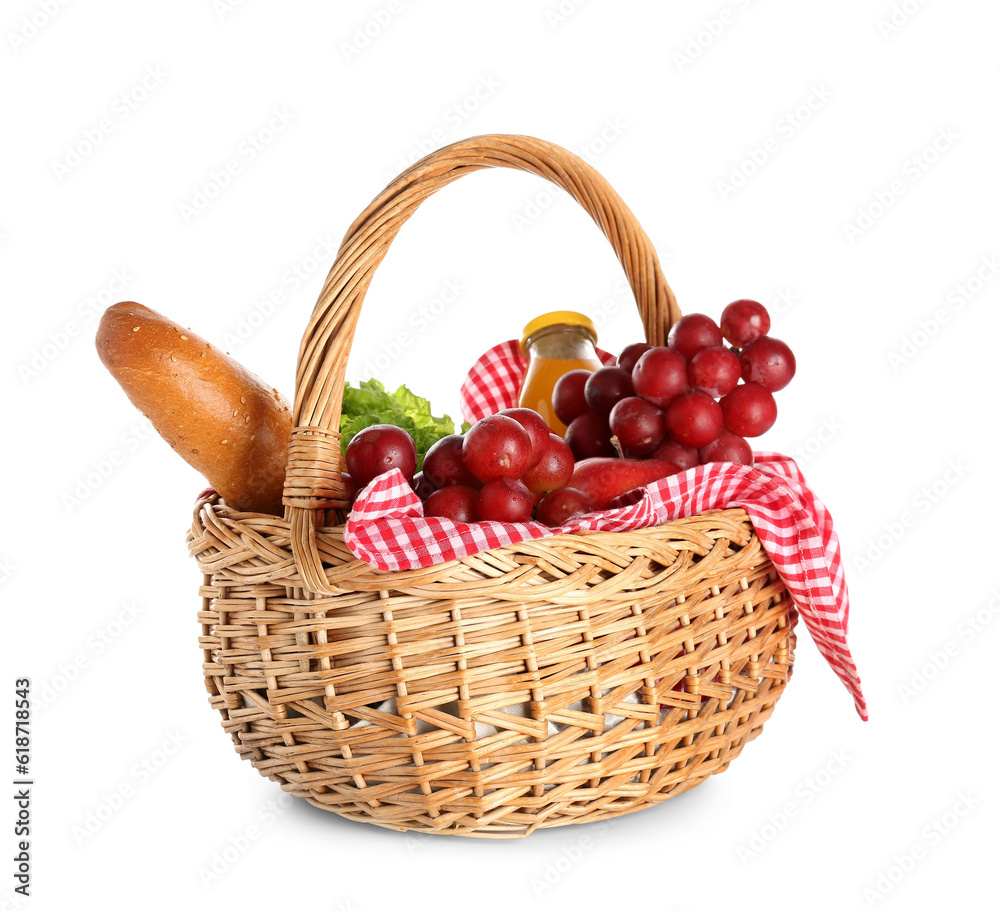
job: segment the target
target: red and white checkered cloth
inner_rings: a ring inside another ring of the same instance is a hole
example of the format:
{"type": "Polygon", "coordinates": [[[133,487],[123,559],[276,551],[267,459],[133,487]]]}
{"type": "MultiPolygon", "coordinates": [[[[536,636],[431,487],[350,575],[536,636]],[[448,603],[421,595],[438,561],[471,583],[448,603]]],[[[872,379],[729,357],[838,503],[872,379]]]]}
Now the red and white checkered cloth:
{"type": "MultiPolygon", "coordinates": [[[[579,516],[564,526],[553,529],[539,523],[459,522],[423,515],[422,503],[398,469],[378,477],[359,494],[345,528],[345,541],[356,556],[381,570],[411,569],[444,562],[509,544],[555,534],[639,529],[713,509],[740,507],[746,511],[763,546],[785,584],[816,645],[852,695],[859,715],[867,721],[867,709],[856,667],[847,644],[849,604],[839,544],[829,512],[812,493],[794,461],[777,453],[757,452],[754,468],[730,463],[713,463],[695,467],[647,486],[640,501],[626,507],[579,516]]],[[[515,405],[520,378],[526,363],[515,342],[507,342],[490,350],[476,363],[462,387],[464,417],[470,421],[515,405]]]]}

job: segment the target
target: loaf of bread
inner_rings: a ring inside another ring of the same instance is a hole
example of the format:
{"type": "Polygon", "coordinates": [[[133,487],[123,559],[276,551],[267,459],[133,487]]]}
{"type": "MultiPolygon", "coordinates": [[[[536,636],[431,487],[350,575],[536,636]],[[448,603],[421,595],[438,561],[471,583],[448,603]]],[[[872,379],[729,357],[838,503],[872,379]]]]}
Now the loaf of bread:
{"type": "Polygon", "coordinates": [[[134,302],[120,302],[105,310],[95,338],[100,358],[131,400],[175,451],[203,475],[226,502],[237,510],[283,515],[281,500],[291,427],[291,409],[280,393],[203,339],[147,307],[134,302]]]}

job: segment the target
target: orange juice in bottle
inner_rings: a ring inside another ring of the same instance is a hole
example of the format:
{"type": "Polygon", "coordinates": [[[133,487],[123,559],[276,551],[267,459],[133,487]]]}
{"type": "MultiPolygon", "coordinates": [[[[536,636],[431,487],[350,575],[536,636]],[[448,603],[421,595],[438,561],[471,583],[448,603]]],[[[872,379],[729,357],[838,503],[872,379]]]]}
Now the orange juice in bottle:
{"type": "Polygon", "coordinates": [[[603,365],[595,349],[596,331],[592,321],[582,314],[570,311],[557,311],[542,315],[528,323],[524,330],[521,345],[529,361],[519,395],[518,406],[534,409],[544,418],[554,433],[563,435],[567,427],[556,416],[552,407],[552,392],[558,380],[570,370],[585,369],[593,372],[603,365]]]}

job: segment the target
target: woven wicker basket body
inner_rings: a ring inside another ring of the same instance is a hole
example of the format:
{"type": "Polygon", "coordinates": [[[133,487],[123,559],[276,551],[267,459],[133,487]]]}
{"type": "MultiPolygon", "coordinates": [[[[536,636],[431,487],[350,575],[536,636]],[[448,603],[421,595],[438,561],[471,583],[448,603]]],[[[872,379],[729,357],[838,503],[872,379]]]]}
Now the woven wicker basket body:
{"type": "Polygon", "coordinates": [[[290,793],[346,817],[391,828],[490,837],[518,837],[542,827],[600,820],[657,804],[725,769],[768,718],[792,670],[796,613],[743,510],[716,511],[638,531],[555,536],[503,547],[425,569],[383,573],[355,559],[344,543],[342,526],[320,527],[325,510],[344,507],[338,433],[342,387],[353,332],[370,278],[402,224],[426,197],[464,173],[489,166],[514,167],[544,176],[573,194],[610,239],[632,285],[649,341],[661,344],[679,312],[648,239],[618,196],[592,168],[563,149],[528,137],[494,136],[466,140],[432,154],[398,177],[351,226],[324,287],[300,351],[284,518],[235,512],[213,497],[199,502],[188,542],[205,576],[201,620],[206,685],[240,754],[290,793]]]}

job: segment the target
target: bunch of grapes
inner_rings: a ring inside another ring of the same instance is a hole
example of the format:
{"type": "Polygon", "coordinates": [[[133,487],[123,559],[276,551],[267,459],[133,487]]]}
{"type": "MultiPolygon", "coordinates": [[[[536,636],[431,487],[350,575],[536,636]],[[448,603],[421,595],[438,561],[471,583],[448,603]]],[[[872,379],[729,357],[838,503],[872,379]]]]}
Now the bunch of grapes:
{"type": "Polygon", "coordinates": [[[773,425],[778,414],[773,394],[786,386],[795,374],[795,357],[785,343],[768,335],[771,320],[764,305],[745,298],[726,305],[719,324],[705,314],[686,314],[671,329],[666,346],[655,347],[646,343],[631,344],[622,351],[615,364],[595,371],[575,370],[564,375],[554,387],[553,411],[568,426],[564,437],[576,459],[614,455],[670,461],[684,469],[714,461],[726,461],[752,465],[754,455],[746,438],[762,435],[773,425]]]}
{"type": "Polygon", "coordinates": [[[535,519],[553,528],[596,508],[593,487],[590,494],[572,485],[576,463],[595,457],[616,458],[614,465],[599,468],[607,477],[637,460],[656,460],[672,472],[719,460],[753,465],[753,454],[747,438],[761,435],[773,425],[777,413],[773,393],[787,386],[795,372],[795,358],[786,344],[769,336],[770,316],[759,302],[742,299],[725,306],[719,324],[704,314],[685,315],[672,327],[666,347],[637,343],[625,347],[614,366],[567,372],[555,385],[552,407],[567,427],[564,438],[552,432],[540,414],[528,408],[511,408],[483,418],[464,433],[442,437],[427,450],[420,473],[414,441],[405,430],[390,424],[373,425],[359,432],[347,446],[343,477],[349,500],[379,474],[398,467],[424,503],[424,514],[465,522],[485,521],[520,522],[535,519]]]}

